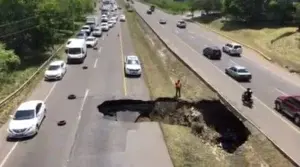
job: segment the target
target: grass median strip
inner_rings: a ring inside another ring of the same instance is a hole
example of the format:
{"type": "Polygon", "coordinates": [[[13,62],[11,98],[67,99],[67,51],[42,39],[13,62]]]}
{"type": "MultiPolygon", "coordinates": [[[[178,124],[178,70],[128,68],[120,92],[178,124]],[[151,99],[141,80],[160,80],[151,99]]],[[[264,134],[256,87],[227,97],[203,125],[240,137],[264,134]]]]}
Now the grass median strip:
{"type": "Polygon", "coordinates": [[[125,12],[129,29],[135,48],[137,54],[143,62],[144,73],[145,79],[151,93],[153,99],[164,97],[172,98],[175,92],[173,84],[176,79],[181,79],[183,86],[182,92],[183,96],[181,102],[166,103],[160,102],[159,107],[165,111],[150,115],[151,121],[160,121],[168,149],[175,167],[180,167],[189,166],[193,167],[206,166],[269,166],[294,166],[261,134],[252,134],[248,136],[244,127],[220,102],[216,94],[212,91],[197,77],[190,71],[169,52],[158,39],[154,37],[150,30],[134,12],[125,12]],[[217,140],[219,135],[230,134],[221,128],[227,126],[235,130],[242,141],[234,152],[230,152],[224,149],[224,142],[221,147],[217,140]],[[190,121],[192,115],[199,110],[203,118],[198,118],[198,121],[190,121]]]}

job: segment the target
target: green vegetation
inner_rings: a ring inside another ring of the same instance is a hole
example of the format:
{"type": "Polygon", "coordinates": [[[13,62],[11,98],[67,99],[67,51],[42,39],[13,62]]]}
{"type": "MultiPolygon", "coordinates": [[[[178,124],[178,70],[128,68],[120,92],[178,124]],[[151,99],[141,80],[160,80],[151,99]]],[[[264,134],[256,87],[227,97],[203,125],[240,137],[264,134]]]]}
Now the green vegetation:
{"type": "Polygon", "coordinates": [[[63,43],[78,27],[78,25],[74,23],[84,19],[85,14],[93,12],[96,0],[34,0],[30,1],[16,0],[0,0],[0,29],[1,33],[0,38],[0,100],[4,98],[16,89],[28,79],[35,71],[49,56],[56,49],[58,45],[63,43]]]}

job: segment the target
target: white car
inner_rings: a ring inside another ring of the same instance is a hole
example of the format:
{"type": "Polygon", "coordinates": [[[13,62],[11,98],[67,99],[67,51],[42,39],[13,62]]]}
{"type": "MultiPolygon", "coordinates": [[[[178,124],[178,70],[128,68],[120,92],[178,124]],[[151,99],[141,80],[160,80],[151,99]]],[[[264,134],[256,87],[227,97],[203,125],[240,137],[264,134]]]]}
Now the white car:
{"type": "Polygon", "coordinates": [[[132,76],[140,76],[142,72],[141,64],[138,57],[134,55],[128,55],[130,56],[126,56],[125,61],[125,75],[127,76],[131,75],[132,76]]]}
{"type": "Polygon", "coordinates": [[[61,80],[65,74],[67,70],[66,65],[66,63],[62,60],[57,60],[52,62],[51,62],[48,68],[45,72],[45,80],[49,80],[53,79],[57,80],[57,79],[61,80]]]}
{"type": "Polygon", "coordinates": [[[225,73],[234,79],[238,81],[246,81],[250,82],[251,78],[252,80],[252,75],[246,68],[242,66],[235,65],[230,67],[229,67],[225,69],[225,73]]]}
{"type": "Polygon", "coordinates": [[[86,41],[87,48],[88,47],[92,47],[93,48],[97,45],[98,41],[98,39],[97,38],[93,36],[89,36],[86,41]]]}
{"type": "Polygon", "coordinates": [[[109,28],[112,28],[114,25],[114,23],[110,20],[109,19],[108,24],[109,28]]]}
{"type": "Polygon", "coordinates": [[[115,17],[113,17],[108,21],[111,22],[113,23],[114,26],[117,22],[117,21],[115,17]]]}
{"type": "Polygon", "coordinates": [[[108,16],[104,15],[101,17],[101,22],[107,22],[109,20],[108,16]]]}
{"type": "Polygon", "coordinates": [[[102,35],[102,28],[100,26],[96,26],[98,27],[95,27],[93,32],[92,33],[93,36],[97,37],[101,37],[102,35]]]}
{"type": "Polygon", "coordinates": [[[81,29],[81,31],[83,31],[87,33],[89,35],[91,32],[91,27],[88,25],[84,25],[81,29]]]}
{"type": "Polygon", "coordinates": [[[127,21],[126,20],[126,19],[125,15],[121,15],[120,17],[120,21],[123,22],[127,21]]]}
{"type": "Polygon", "coordinates": [[[105,23],[101,23],[101,27],[102,31],[108,31],[109,30],[109,26],[108,23],[104,22],[105,23]]]}
{"type": "Polygon", "coordinates": [[[231,55],[241,55],[243,50],[242,51],[242,46],[236,43],[229,43],[225,44],[222,48],[222,51],[231,55]]]}
{"type": "Polygon", "coordinates": [[[7,131],[8,131],[8,137],[9,139],[14,138],[21,138],[33,136],[37,134],[40,126],[43,120],[46,116],[46,106],[44,102],[40,100],[34,100],[32,101],[28,101],[21,104],[14,115],[10,115],[11,119],[9,123],[7,131]]]}

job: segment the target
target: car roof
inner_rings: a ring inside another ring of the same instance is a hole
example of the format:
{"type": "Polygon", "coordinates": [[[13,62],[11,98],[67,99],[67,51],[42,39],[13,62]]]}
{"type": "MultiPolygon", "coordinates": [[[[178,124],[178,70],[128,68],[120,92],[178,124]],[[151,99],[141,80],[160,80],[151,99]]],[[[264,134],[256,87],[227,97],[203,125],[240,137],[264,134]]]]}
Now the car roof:
{"type": "Polygon", "coordinates": [[[39,103],[43,103],[43,101],[39,100],[32,100],[30,101],[24,102],[19,106],[17,110],[29,110],[27,109],[31,110],[29,109],[35,110],[37,104],[39,103]]]}
{"type": "Polygon", "coordinates": [[[62,60],[54,60],[56,61],[52,61],[49,65],[49,66],[62,65],[60,64],[65,62],[62,60]]]}
{"type": "Polygon", "coordinates": [[[139,56],[133,55],[129,55],[125,57],[127,58],[125,59],[134,60],[139,60],[138,57],[139,56]]]}
{"type": "Polygon", "coordinates": [[[92,36],[88,36],[87,39],[95,39],[97,37],[92,36]]]}
{"type": "Polygon", "coordinates": [[[207,47],[210,48],[214,50],[219,50],[221,49],[217,46],[211,46],[207,47]]]}
{"type": "Polygon", "coordinates": [[[84,28],[86,27],[89,28],[91,27],[89,25],[88,25],[81,26],[84,28]]]}
{"type": "Polygon", "coordinates": [[[235,65],[231,67],[234,67],[239,70],[240,69],[247,69],[245,67],[238,65],[235,65]]]}

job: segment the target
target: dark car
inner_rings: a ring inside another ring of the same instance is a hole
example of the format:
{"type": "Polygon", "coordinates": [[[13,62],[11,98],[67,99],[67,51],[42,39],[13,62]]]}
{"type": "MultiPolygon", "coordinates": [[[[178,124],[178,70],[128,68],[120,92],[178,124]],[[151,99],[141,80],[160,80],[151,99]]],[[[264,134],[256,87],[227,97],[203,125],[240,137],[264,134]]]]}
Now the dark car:
{"type": "Polygon", "coordinates": [[[222,55],[222,53],[220,49],[216,46],[210,46],[212,47],[207,47],[203,49],[203,55],[209,58],[210,59],[215,59],[220,60],[222,55]]]}
{"type": "Polygon", "coordinates": [[[300,96],[279,96],[275,101],[275,108],[277,111],[285,113],[288,116],[293,119],[294,123],[299,126],[300,124],[300,96]]]}
{"type": "Polygon", "coordinates": [[[147,10],[147,14],[152,14],[152,11],[151,10],[147,10]]]}
{"type": "Polygon", "coordinates": [[[183,20],[181,20],[177,22],[177,27],[180,28],[186,28],[186,22],[183,20]]]}
{"type": "Polygon", "coordinates": [[[155,6],[153,5],[152,4],[150,8],[151,12],[154,12],[155,10],[155,6]]]}

